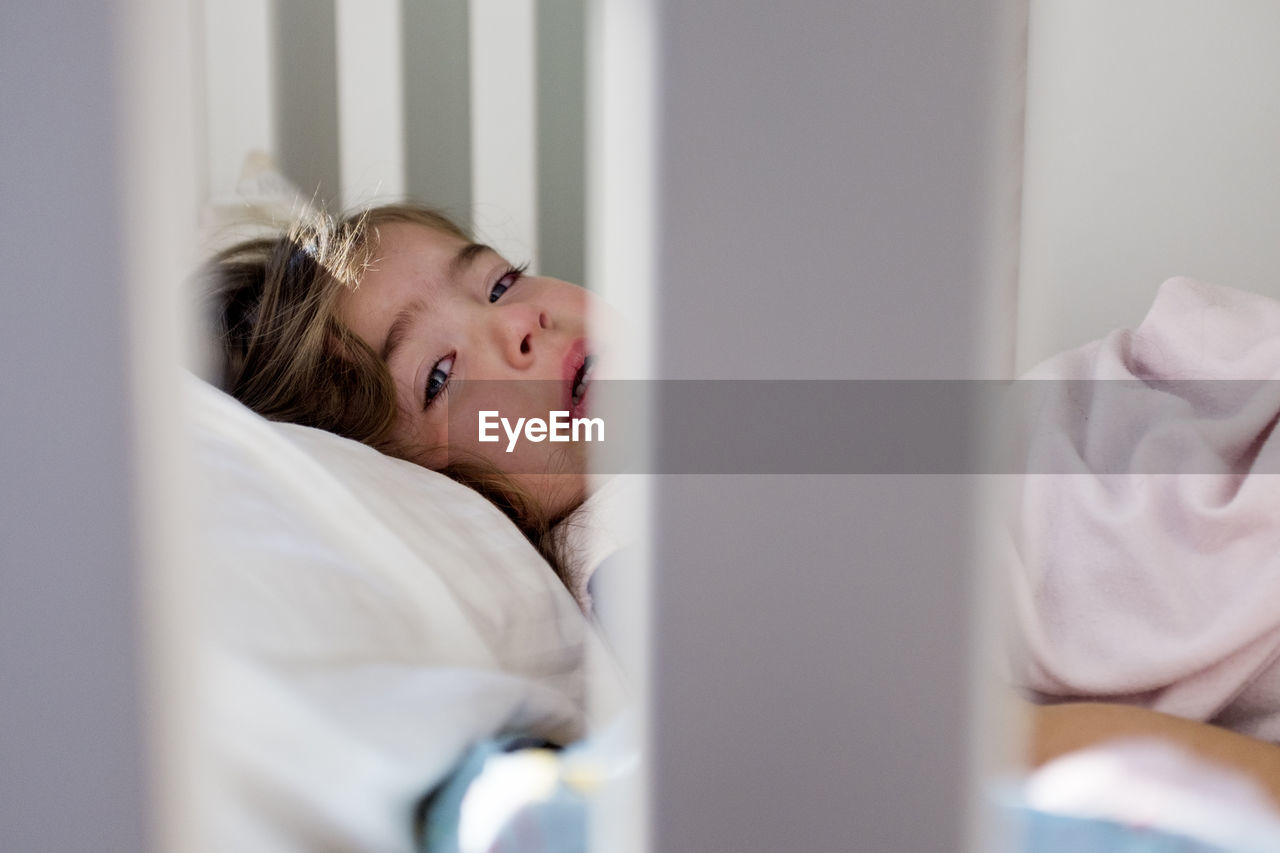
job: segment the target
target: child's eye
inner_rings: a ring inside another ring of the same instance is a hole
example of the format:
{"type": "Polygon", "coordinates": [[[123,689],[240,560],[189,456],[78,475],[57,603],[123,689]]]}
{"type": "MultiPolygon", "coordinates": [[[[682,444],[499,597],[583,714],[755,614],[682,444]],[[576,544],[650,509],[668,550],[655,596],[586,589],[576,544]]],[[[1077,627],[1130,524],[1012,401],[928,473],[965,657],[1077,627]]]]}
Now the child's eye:
{"type": "Polygon", "coordinates": [[[451,375],[451,371],[454,361],[454,355],[442,359],[433,366],[426,383],[424,403],[424,409],[429,408],[446,388],[451,375]]]}
{"type": "Polygon", "coordinates": [[[523,275],[528,267],[527,263],[517,267],[509,268],[499,280],[494,285],[489,294],[489,302],[492,303],[497,301],[510,287],[514,286],[523,275]]]}

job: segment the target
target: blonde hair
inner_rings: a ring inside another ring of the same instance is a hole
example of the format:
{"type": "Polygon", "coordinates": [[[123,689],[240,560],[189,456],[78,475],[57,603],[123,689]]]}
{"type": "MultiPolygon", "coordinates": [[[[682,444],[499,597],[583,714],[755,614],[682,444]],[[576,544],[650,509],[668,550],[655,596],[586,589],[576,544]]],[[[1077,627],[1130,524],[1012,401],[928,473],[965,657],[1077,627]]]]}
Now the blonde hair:
{"type": "MultiPolygon", "coordinates": [[[[356,287],[376,252],[378,226],[391,223],[415,223],[470,242],[470,236],[450,219],[430,209],[409,205],[388,205],[338,219],[321,214],[306,217],[279,237],[250,240],[216,253],[202,268],[203,313],[220,362],[215,368],[215,384],[267,419],[316,427],[370,445],[390,455],[418,462],[422,449],[398,444],[391,435],[398,411],[395,387],[387,367],[375,351],[337,319],[341,294],[356,287]]],[[[562,577],[565,558],[553,527],[572,510],[553,515],[491,463],[478,459],[452,462],[440,471],[478,491],[506,513],[562,577]]]]}

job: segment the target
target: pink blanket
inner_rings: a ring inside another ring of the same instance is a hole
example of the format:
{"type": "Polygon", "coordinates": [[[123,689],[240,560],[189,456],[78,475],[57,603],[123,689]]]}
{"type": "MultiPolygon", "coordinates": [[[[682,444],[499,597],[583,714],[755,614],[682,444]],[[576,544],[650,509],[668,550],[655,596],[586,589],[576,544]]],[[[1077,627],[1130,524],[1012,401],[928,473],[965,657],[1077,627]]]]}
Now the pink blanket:
{"type": "Polygon", "coordinates": [[[1042,384],[1027,457],[1030,473],[1020,483],[1009,563],[1016,625],[1015,681],[1042,701],[1089,698],[1137,704],[1280,742],[1280,436],[1273,432],[1280,406],[1280,301],[1177,277],[1165,282],[1142,325],[1049,359],[1025,378],[1043,380],[1131,380],[1127,382],[1051,382],[1042,384]]]}

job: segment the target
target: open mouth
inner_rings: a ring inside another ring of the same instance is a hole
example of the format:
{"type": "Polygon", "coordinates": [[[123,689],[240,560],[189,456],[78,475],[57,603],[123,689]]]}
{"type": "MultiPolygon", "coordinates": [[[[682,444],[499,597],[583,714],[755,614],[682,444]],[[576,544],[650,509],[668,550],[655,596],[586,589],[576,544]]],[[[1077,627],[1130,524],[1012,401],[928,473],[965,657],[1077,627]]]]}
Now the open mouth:
{"type": "Polygon", "coordinates": [[[587,387],[596,358],[593,354],[587,354],[574,377],[571,394],[571,405],[575,407],[579,406],[586,393],[587,387]]]}

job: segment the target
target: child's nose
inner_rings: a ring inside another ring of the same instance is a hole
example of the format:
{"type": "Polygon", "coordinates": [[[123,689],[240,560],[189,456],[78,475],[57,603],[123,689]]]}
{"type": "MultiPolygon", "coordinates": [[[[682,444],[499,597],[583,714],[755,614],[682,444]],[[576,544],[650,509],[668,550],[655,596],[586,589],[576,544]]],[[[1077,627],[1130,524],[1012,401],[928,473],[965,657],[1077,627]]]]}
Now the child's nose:
{"type": "Polygon", "coordinates": [[[520,369],[531,367],[537,357],[541,341],[541,332],[550,327],[550,317],[540,307],[527,302],[513,302],[502,306],[492,313],[495,317],[495,330],[503,356],[510,366],[520,369]]]}

